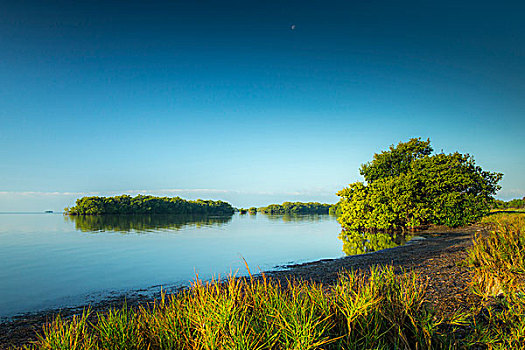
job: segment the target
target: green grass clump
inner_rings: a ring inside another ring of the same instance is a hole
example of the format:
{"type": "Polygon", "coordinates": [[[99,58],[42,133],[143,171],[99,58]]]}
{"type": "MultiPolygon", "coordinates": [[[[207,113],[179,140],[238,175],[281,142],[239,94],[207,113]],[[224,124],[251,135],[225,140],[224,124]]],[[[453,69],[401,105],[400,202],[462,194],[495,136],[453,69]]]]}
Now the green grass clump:
{"type": "Polygon", "coordinates": [[[510,349],[525,349],[525,302],[524,295],[512,294],[503,298],[497,300],[497,302],[482,307],[474,308],[472,312],[467,319],[467,323],[470,328],[470,332],[466,338],[462,342],[465,348],[471,347],[507,350],[510,349]]]}
{"type": "Polygon", "coordinates": [[[487,234],[478,233],[474,239],[474,245],[469,252],[468,263],[471,268],[475,292],[483,297],[505,293],[511,293],[517,291],[523,291],[525,286],[525,214],[511,214],[500,213],[484,218],[484,222],[491,224],[491,231],[487,234]]]}
{"type": "Polygon", "coordinates": [[[99,349],[98,345],[91,335],[91,326],[88,320],[90,314],[90,310],[86,310],[79,316],[74,316],[68,320],[64,320],[59,314],[52,323],[44,325],[42,332],[38,335],[38,339],[35,343],[35,347],[30,347],[44,350],[84,350],[99,349]]]}
{"type": "Polygon", "coordinates": [[[289,281],[284,285],[266,278],[236,278],[232,275],[224,281],[203,282],[196,280],[190,289],[177,295],[163,296],[160,300],[147,307],[114,309],[102,314],[93,315],[94,321],[88,322],[88,312],[66,321],[59,316],[50,324],[45,326],[41,336],[26,349],[269,349],[416,349],[429,349],[443,346],[438,330],[439,323],[427,308],[424,296],[426,288],[413,273],[395,274],[392,267],[384,268],[373,268],[367,273],[343,272],[336,285],[328,288],[320,284],[293,281],[289,281]]]}
{"type": "Polygon", "coordinates": [[[143,338],[140,331],[141,324],[137,319],[138,315],[131,309],[125,305],[120,309],[110,309],[107,313],[98,315],[98,321],[95,328],[99,348],[108,350],[129,349],[142,349],[143,338]]]}
{"type": "Polygon", "coordinates": [[[367,349],[386,348],[423,349],[436,347],[441,344],[436,330],[439,323],[434,320],[433,315],[427,308],[424,298],[426,286],[419,282],[416,275],[412,273],[396,275],[391,267],[383,270],[373,270],[368,279],[364,279],[359,275],[348,273],[343,274],[335,287],[333,295],[335,299],[335,318],[337,322],[338,332],[343,338],[334,348],[367,349]]]}
{"type": "Polygon", "coordinates": [[[525,349],[525,215],[518,213],[497,213],[484,218],[483,222],[490,224],[490,231],[486,233],[480,233],[475,236],[473,246],[469,251],[467,263],[471,269],[473,291],[484,299],[483,303],[474,307],[464,320],[471,330],[463,342],[465,347],[471,347],[495,349],[525,349]]]}

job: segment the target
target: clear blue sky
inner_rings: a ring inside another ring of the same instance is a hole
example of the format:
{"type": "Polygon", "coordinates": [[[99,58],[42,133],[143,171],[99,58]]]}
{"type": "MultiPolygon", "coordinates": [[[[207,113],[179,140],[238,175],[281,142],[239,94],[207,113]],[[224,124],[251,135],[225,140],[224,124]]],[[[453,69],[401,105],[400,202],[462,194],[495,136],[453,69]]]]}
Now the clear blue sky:
{"type": "Polygon", "coordinates": [[[445,1],[231,1],[0,1],[0,211],[61,209],[83,194],[149,193],[230,200],[234,206],[256,206],[287,200],[337,202],[336,191],[349,183],[360,180],[359,165],[370,160],[374,153],[412,137],[430,138],[436,151],[471,153],[484,169],[505,173],[499,198],[507,199],[525,196],[525,6],[523,2],[445,1]]]}

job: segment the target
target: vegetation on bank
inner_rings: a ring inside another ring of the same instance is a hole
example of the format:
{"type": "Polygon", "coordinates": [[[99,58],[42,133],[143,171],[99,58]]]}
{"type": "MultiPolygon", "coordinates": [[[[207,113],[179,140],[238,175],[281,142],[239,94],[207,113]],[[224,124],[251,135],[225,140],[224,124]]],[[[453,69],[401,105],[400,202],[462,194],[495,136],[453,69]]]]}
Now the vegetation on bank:
{"type": "Polygon", "coordinates": [[[66,215],[98,215],[115,214],[119,215],[126,214],[168,214],[191,215],[233,215],[234,209],[229,203],[221,201],[203,200],[185,200],[179,197],[158,197],[146,195],[138,195],[134,197],[127,195],[122,195],[113,197],[101,197],[97,196],[85,197],[76,200],[76,205],[72,207],[63,209],[66,215]]]}
{"type": "Polygon", "coordinates": [[[263,207],[258,208],[259,212],[267,214],[328,214],[331,204],[327,204],[315,202],[310,202],[306,203],[300,202],[285,202],[281,204],[273,204],[263,207]]]}
{"type": "Polygon", "coordinates": [[[324,204],[316,202],[310,202],[306,203],[300,202],[285,202],[281,204],[272,204],[265,207],[250,207],[249,209],[243,208],[238,208],[237,211],[241,214],[257,214],[257,212],[267,214],[286,215],[290,215],[321,214],[331,214],[333,205],[329,204],[324,204]]]}
{"type": "Polygon", "coordinates": [[[338,202],[330,206],[329,210],[329,214],[331,215],[338,216],[342,214],[341,205],[341,201],[338,202]]]}
{"type": "Polygon", "coordinates": [[[458,153],[430,155],[433,150],[429,142],[415,138],[375,155],[372,161],[361,166],[360,173],[364,176],[366,183],[356,181],[337,193],[342,198],[338,204],[341,215],[337,216],[344,230],[398,230],[430,224],[445,225],[451,227],[456,227],[475,222],[488,213],[493,202],[493,195],[501,188],[498,184],[503,174],[484,171],[479,167],[471,156],[458,153]]]}
{"type": "Polygon", "coordinates": [[[253,214],[251,215],[257,214],[257,208],[255,207],[250,207],[249,209],[243,208],[238,208],[237,211],[241,214],[248,214],[246,213],[253,214]]]}
{"type": "Polygon", "coordinates": [[[525,213],[521,214],[513,214],[499,213],[486,217],[483,221],[491,224],[491,229],[488,235],[476,234],[474,248],[470,251],[468,261],[473,270],[473,279],[475,280],[477,293],[482,296],[491,296],[502,294],[508,294],[514,291],[519,291],[525,294],[525,213]]]}
{"type": "Polygon", "coordinates": [[[488,348],[499,349],[525,349],[525,213],[508,214],[503,212],[485,217],[482,221],[491,224],[491,230],[486,234],[478,233],[475,238],[473,247],[469,251],[469,255],[466,262],[471,271],[473,292],[489,302],[475,307],[465,319],[465,323],[470,326],[471,331],[465,342],[472,345],[483,345],[488,348]]]}
{"type": "Polygon", "coordinates": [[[509,201],[495,200],[492,206],[493,209],[525,209],[525,197],[521,198],[523,199],[514,199],[509,201]]]}
{"type": "Polygon", "coordinates": [[[134,310],[126,307],[103,314],[96,314],[94,323],[88,320],[88,312],[67,321],[59,317],[44,328],[42,336],[29,349],[273,349],[335,349],[382,348],[427,349],[441,344],[442,337],[437,330],[438,323],[426,308],[424,298],[425,285],[419,284],[414,274],[396,275],[392,268],[373,268],[368,275],[351,272],[342,273],[338,282],[329,292],[321,285],[302,282],[289,282],[285,287],[267,279],[237,278],[230,277],[223,283],[204,283],[196,281],[190,290],[178,295],[165,296],[151,308],[141,307],[134,310]]]}

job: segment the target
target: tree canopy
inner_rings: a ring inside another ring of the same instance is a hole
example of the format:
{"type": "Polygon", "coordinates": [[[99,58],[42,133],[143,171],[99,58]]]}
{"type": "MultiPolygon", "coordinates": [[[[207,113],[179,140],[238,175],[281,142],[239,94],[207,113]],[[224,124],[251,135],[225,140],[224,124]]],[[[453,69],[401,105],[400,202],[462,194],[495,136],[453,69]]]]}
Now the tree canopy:
{"type": "Polygon", "coordinates": [[[430,144],[430,140],[422,141],[419,139],[414,138],[405,143],[399,143],[395,148],[392,144],[388,151],[384,151],[378,154],[374,154],[374,159],[370,162],[362,165],[360,169],[360,174],[364,176],[365,179],[369,184],[379,179],[397,176],[408,171],[409,171],[411,163],[415,160],[430,155],[433,150],[430,144]]]}
{"type": "Polygon", "coordinates": [[[193,201],[185,200],[179,197],[159,197],[140,195],[133,197],[126,195],[113,197],[100,197],[96,196],[88,197],[83,197],[76,200],[76,205],[70,208],[64,208],[65,213],[69,215],[94,215],[117,214],[160,214],[209,215],[233,215],[234,209],[229,203],[221,201],[203,200],[199,199],[193,201]]]}
{"type": "Polygon", "coordinates": [[[498,183],[502,177],[501,173],[483,171],[475,162],[473,157],[456,152],[449,154],[431,154],[433,150],[429,140],[423,141],[418,137],[391,147],[387,150],[375,155],[371,162],[362,165],[360,171],[367,182],[355,182],[337,193],[341,198],[339,205],[340,214],[338,220],[346,230],[396,230],[425,225],[430,223],[455,227],[474,222],[488,212],[493,201],[493,196],[500,188],[498,183]]]}

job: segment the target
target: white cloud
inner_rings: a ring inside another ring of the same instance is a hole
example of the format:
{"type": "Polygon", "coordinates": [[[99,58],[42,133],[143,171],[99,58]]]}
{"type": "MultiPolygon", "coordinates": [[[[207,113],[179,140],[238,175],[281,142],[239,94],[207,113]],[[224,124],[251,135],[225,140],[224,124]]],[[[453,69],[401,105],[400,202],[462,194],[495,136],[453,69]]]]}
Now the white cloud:
{"type": "Polygon", "coordinates": [[[131,194],[164,193],[235,193],[235,191],[222,190],[214,189],[169,189],[147,190],[143,189],[139,190],[132,190],[114,191],[104,191],[82,192],[64,192],[54,191],[50,192],[38,191],[0,191],[0,196],[70,196],[102,196],[122,194],[131,194]]]}
{"type": "Polygon", "coordinates": [[[58,191],[52,192],[30,191],[0,191],[0,195],[9,196],[65,196],[84,195],[88,195],[91,193],[83,192],[56,192],[58,191]]]}

